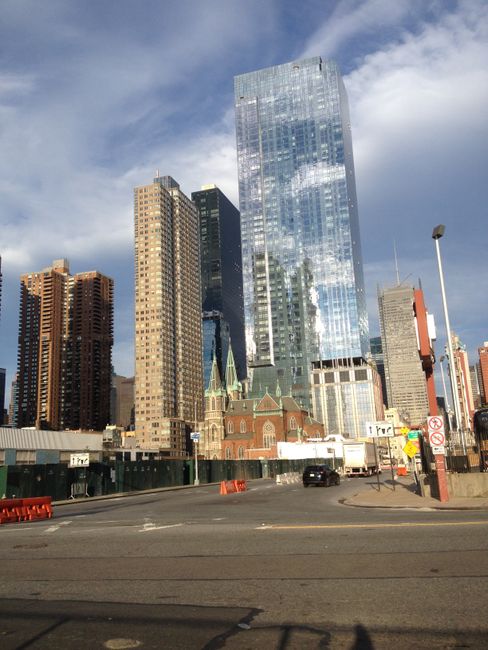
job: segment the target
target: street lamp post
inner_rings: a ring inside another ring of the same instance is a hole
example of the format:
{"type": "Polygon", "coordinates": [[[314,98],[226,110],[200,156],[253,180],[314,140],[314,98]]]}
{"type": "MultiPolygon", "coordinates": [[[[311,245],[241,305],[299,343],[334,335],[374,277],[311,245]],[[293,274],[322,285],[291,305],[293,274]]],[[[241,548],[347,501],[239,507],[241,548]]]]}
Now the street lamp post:
{"type": "Polygon", "coordinates": [[[449,356],[450,372],[450,380],[456,420],[456,427],[460,436],[464,456],[466,453],[466,447],[463,428],[461,422],[461,412],[457,387],[457,381],[455,368],[450,325],[444,281],[442,263],[440,251],[439,240],[444,234],[445,230],[445,226],[441,224],[433,229],[432,237],[435,242],[442,297],[444,314],[447,333],[447,343],[449,356]]]}
{"type": "Polygon", "coordinates": [[[448,419],[449,429],[450,434],[452,435],[451,409],[447,394],[445,379],[443,368],[443,362],[447,356],[441,355],[439,359],[441,373],[441,377],[445,402],[445,406],[448,419]]]}

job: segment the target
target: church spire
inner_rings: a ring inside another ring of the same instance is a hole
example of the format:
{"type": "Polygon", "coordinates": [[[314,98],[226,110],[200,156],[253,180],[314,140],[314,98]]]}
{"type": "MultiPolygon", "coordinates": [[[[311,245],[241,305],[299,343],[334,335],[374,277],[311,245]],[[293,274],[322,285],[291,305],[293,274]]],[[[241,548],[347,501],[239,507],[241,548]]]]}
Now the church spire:
{"type": "Polygon", "coordinates": [[[213,355],[212,366],[209,381],[208,387],[208,391],[214,392],[222,388],[222,383],[218,367],[215,351],[213,355]]]}
{"type": "Polygon", "coordinates": [[[229,345],[225,375],[225,381],[227,392],[231,397],[233,399],[241,399],[242,388],[241,384],[238,380],[232,348],[230,340],[229,345]]]}

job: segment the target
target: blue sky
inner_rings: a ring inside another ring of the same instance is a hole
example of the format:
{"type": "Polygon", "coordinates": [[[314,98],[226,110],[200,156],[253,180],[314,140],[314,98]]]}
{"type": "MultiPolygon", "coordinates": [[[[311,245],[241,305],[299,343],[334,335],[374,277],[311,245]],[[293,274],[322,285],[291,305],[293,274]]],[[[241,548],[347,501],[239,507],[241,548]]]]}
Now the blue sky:
{"type": "Polygon", "coordinates": [[[439,354],[446,340],[432,230],[440,222],[447,226],[441,244],[451,325],[468,347],[471,364],[477,359],[476,348],[488,339],[487,168],[488,116],[488,4],[482,0],[300,0],[133,0],[2,0],[0,32],[0,249],[4,279],[0,331],[0,366],[8,368],[8,382],[15,371],[20,273],[40,270],[58,257],[69,257],[72,273],[95,269],[114,278],[116,284],[114,367],[120,375],[133,373],[133,186],[150,182],[156,169],[173,176],[188,195],[205,183],[216,183],[238,206],[233,105],[233,75],[308,56],[336,59],[344,75],[350,104],[362,241],[371,335],[378,334],[376,287],[395,284],[394,245],[396,241],[400,278],[416,284],[420,277],[429,309],[436,316],[439,354]]]}

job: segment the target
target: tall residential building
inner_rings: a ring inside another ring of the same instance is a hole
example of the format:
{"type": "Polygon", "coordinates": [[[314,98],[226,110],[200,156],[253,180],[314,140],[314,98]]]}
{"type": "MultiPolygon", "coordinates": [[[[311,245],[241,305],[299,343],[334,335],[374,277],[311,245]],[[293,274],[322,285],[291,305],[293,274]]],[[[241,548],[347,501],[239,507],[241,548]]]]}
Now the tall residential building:
{"type": "Polygon", "coordinates": [[[257,376],[263,390],[277,376],[284,393],[291,393],[306,405],[310,405],[310,379],[313,362],[335,359],[366,358],[369,344],[350,123],[346,92],[336,63],[315,57],[240,75],[235,78],[235,97],[247,358],[253,374],[253,392],[257,376]]]}
{"type": "Polygon", "coordinates": [[[198,215],[195,205],[182,191],[174,179],[168,176],[158,177],[151,184],[134,188],[135,230],[135,346],[136,359],[135,374],[135,435],[141,448],[158,447],[165,455],[180,456],[186,454],[188,433],[195,423],[203,420],[202,336],[199,231],[198,215]]]}
{"type": "Polygon", "coordinates": [[[109,420],[109,402],[111,355],[113,340],[113,280],[95,271],[70,276],[68,261],[60,258],[43,271],[21,275],[18,360],[14,420],[16,427],[34,426],[40,429],[62,429],[103,430],[109,420]]]}
{"type": "MultiPolygon", "coordinates": [[[[71,381],[70,410],[66,404],[65,427],[68,422],[71,429],[94,430],[101,432],[110,421],[111,355],[113,343],[113,280],[95,271],[76,274],[71,280],[72,312],[69,327],[69,334],[71,362],[71,381]]],[[[69,389],[65,385],[66,399],[69,389]]]]}
{"type": "Polygon", "coordinates": [[[2,289],[2,280],[1,263],[1,255],[0,257],[0,317],[1,315],[1,307],[2,289]]]}
{"type": "Polygon", "coordinates": [[[419,344],[418,331],[416,323],[414,290],[411,286],[400,285],[380,291],[378,297],[381,335],[385,366],[385,374],[388,402],[389,407],[397,409],[401,418],[411,425],[418,425],[424,423],[429,413],[429,402],[426,378],[422,365],[422,360],[419,353],[419,344]]]}
{"type": "Polygon", "coordinates": [[[225,367],[230,336],[239,378],[244,380],[246,373],[241,248],[240,221],[239,211],[215,185],[205,185],[201,190],[192,193],[192,198],[197,208],[199,216],[202,290],[204,377],[204,385],[208,386],[214,354],[221,376],[225,367]]]}
{"type": "Polygon", "coordinates": [[[488,341],[484,341],[484,345],[478,348],[479,362],[479,371],[480,381],[481,399],[483,404],[488,404],[488,341]]]}

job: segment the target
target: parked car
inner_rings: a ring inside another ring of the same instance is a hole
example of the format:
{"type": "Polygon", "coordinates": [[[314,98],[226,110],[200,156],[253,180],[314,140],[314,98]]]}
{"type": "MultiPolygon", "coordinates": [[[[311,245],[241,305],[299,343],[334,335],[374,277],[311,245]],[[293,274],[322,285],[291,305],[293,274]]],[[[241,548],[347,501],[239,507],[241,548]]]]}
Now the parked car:
{"type": "Polygon", "coordinates": [[[312,465],[306,467],[303,473],[303,483],[304,487],[308,487],[310,485],[321,485],[327,487],[334,485],[339,485],[340,481],[340,476],[338,472],[326,465],[312,465]]]}

